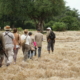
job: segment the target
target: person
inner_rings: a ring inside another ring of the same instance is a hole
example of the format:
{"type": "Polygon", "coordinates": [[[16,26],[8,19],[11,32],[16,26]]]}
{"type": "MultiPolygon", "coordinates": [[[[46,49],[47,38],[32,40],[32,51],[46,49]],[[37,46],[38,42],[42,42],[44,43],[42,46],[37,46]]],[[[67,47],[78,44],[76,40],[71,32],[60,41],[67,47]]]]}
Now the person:
{"type": "Polygon", "coordinates": [[[33,44],[35,48],[34,53],[35,57],[36,56],[37,44],[35,40],[33,43],[33,44]]]}
{"type": "Polygon", "coordinates": [[[29,35],[28,34],[28,30],[26,29],[25,28],[24,33],[25,34],[21,35],[21,37],[22,49],[24,57],[23,59],[25,62],[28,58],[28,54],[30,49],[31,39],[29,35]],[[24,43],[24,41],[25,41],[25,42],[24,43]]]}
{"type": "Polygon", "coordinates": [[[35,42],[37,43],[38,53],[38,57],[41,57],[41,51],[42,47],[43,35],[40,30],[41,29],[37,29],[37,32],[35,36],[35,42]]]}
{"type": "Polygon", "coordinates": [[[5,48],[3,35],[4,34],[0,33],[0,67],[2,67],[2,63],[4,58],[4,54],[5,48]]]}
{"type": "Polygon", "coordinates": [[[33,57],[33,53],[35,50],[34,41],[34,37],[32,36],[32,32],[29,32],[29,35],[31,39],[31,41],[30,48],[31,46],[29,54],[30,59],[34,58],[33,57]],[[31,56],[30,54],[31,52],[31,56]]]}
{"type": "Polygon", "coordinates": [[[14,61],[14,65],[16,62],[18,51],[21,45],[21,41],[19,33],[17,32],[17,28],[15,28],[14,27],[13,32],[15,38],[16,44],[16,49],[14,49],[14,57],[13,55],[14,61]]]}
{"type": "Polygon", "coordinates": [[[50,48],[52,52],[52,54],[54,50],[55,38],[55,34],[51,29],[49,26],[47,29],[47,49],[49,54],[50,52],[50,48]]]}
{"type": "Polygon", "coordinates": [[[14,56],[13,48],[16,49],[16,46],[14,34],[11,32],[11,30],[10,25],[9,27],[8,25],[4,27],[5,32],[3,32],[4,39],[5,43],[5,51],[8,57],[8,60],[5,56],[5,62],[6,66],[9,66],[13,61],[13,54],[14,56]]]}

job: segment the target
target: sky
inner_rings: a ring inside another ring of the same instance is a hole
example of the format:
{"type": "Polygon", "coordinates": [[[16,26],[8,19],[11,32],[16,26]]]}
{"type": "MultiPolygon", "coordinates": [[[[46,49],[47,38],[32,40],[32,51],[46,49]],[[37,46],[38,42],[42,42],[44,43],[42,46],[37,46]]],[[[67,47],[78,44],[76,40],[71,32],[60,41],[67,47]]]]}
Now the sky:
{"type": "Polygon", "coordinates": [[[79,14],[80,12],[80,0],[65,0],[66,2],[66,6],[69,6],[72,10],[74,8],[78,10],[79,14]]]}

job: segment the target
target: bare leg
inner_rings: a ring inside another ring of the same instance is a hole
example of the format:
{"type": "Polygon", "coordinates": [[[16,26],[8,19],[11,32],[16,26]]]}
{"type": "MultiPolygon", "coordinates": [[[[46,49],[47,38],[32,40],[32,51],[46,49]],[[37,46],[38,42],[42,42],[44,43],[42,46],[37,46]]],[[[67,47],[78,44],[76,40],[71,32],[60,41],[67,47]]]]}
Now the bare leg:
{"type": "Polygon", "coordinates": [[[14,54],[13,59],[14,57],[14,62],[16,62],[18,52],[18,48],[17,47],[15,51],[14,49],[14,54]]]}

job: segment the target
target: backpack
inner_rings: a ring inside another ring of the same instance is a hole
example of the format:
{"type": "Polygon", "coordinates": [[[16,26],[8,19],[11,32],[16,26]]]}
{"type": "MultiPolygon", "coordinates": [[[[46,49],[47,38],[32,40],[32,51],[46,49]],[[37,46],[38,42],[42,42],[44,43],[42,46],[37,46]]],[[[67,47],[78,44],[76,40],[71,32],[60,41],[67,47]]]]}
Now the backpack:
{"type": "Polygon", "coordinates": [[[22,46],[24,46],[26,42],[27,36],[22,42],[22,46]]]}
{"type": "Polygon", "coordinates": [[[48,37],[49,39],[54,40],[55,38],[55,33],[52,31],[51,31],[48,37]]]}

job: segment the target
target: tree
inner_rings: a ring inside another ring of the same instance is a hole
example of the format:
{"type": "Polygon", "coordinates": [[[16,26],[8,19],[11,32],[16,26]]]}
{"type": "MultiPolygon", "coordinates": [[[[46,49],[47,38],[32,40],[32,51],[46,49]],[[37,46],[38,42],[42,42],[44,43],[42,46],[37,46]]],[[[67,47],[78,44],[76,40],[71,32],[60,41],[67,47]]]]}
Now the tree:
{"type": "Polygon", "coordinates": [[[80,16],[79,18],[80,14],[79,15],[78,10],[74,9],[72,10],[68,7],[67,6],[65,10],[62,14],[62,17],[58,20],[61,22],[63,22],[67,24],[67,29],[70,30],[79,30],[80,29],[79,25],[80,27],[80,16]]]}
{"type": "Polygon", "coordinates": [[[14,23],[18,22],[16,21],[21,21],[24,25],[24,21],[26,21],[29,17],[32,21],[33,19],[36,25],[36,28],[40,28],[43,32],[43,27],[45,20],[49,17],[55,16],[60,14],[61,11],[65,8],[65,4],[64,0],[0,0],[0,8],[1,6],[0,11],[1,17],[3,20],[3,22],[9,21],[11,26],[14,26],[14,23]]]}
{"type": "Polygon", "coordinates": [[[35,21],[36,27],[41,29],[42,32],[43,30],[44,21],[49,17],[55,16],[60,14],[60,13],[65,7],[65,2],[62,0],[33,0],[29,3],[29,7],[27,9],[28,13],[27,13],[29,17],[35,21]]]}
{"type": "Polygon", "coordinates": [[[26,0],[0,0],[0,8],[1,6],[0,11],[1,17],[3,21],[3,22],[8,21],[10,22],[10,26],[13,27],[14,27],[15,22],[17,21],[21,21],[23,24],[26,19],[27,13],[25,12],[27,12],[25,8],[24,7],[24,6],[28,7],[27,6],[26,2],[27,4],[29,0],[24,1],[26,0]]]}

